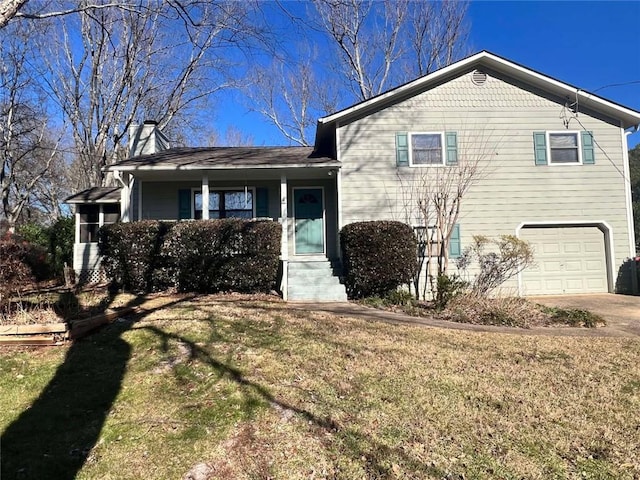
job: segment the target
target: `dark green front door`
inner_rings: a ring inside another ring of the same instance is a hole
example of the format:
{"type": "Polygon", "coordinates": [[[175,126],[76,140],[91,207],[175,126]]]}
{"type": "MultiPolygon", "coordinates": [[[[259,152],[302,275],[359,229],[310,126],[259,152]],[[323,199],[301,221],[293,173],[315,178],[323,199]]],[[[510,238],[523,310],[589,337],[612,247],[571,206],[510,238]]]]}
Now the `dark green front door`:
{"type": "Polygon", "coordinates": [[[301,254],[324,253],[324,236],[323,213],[323,191],[319,188],[306,188],[302,189],[294,189],[295,241],[295,254],[301,254]]]}

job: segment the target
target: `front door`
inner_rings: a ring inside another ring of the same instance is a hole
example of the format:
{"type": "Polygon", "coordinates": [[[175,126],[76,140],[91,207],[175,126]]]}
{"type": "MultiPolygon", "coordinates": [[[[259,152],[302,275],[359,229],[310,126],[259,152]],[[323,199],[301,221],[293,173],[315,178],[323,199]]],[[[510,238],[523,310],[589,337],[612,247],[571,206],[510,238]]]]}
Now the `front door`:
{"type": "Polygon", "coordinates": [[[325,249],[324,247],[323,192],[322,188],[294,188],[294,195],[295,237],[295,254],[309,254],[324,253],[325,249]]]}

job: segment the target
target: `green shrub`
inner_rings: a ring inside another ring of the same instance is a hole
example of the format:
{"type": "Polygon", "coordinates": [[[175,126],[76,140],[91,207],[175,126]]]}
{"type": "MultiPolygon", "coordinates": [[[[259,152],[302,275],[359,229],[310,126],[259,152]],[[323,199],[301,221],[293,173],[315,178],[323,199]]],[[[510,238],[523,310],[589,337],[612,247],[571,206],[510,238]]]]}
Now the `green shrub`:
{"type": "Polygon", "coordinates": [[[164,289],[167,285],[162,283],[166,277],[161,274],[166,268],[166,261],[161,254],[161,249],[164,238],[172,224],[156,221],[142,221],[138,222],[109,224],[101,228],[99,232],[99,249],[102,256],[102,264],[108,277],[117,285],[128,291],[139,293],[154,291],[164,289]]]}
{"type": "Polygon", "coordinates": [[[48,248],[50,239],[49,240],[50,233],[48,228],[35,222],[31,222],[24,224],[17,227],[17,234],[23,239],[31,244],[40,246],[44,248],[48,248]]]}
{"type": "Polygon", "coordinates": [[[174,287],[181,291],[192,291],[206,293],[225,291],[247,292],[268,291],[274,288],[277,280],[280,250],[281,226],[276,222],[221,219],[170,223],[151,221],[114,224],[101,228],[99,245],[105,271],[115,284],[134,292],[149,292],[174,287]]]}
{"type": "Polygon", "coordinates": [[[56,276],[62,276],[65,263],[69,266],[73,266],[73,247],[75,239],[75,219],[72,217],[60,217],[49,229],[49,250],[51,267],[56,276]]]}
{"type": "Polygon", "coordinates": [[[458,275],[454,274],[450,276],[446,274],[442,274],[437,277],[436,295],[434,301],[434,305],[437,310],[441,310],[445,308],[450,301],[452,299],[465,291],[469,284],[465,281],[461,279],[458,275]]]}
{"type": "Polygon", "coordinates": [[[75,219],[71,217],[61,217],[52,225],[48,227],[33,222],[19,226],[17,230],[19,237],[28,242],[31,246],[25,258],[37,280],[43,280],[62,277],[64,264],[72,265],[73,259],[73,248],[75,232],[75,219]]]}
{"type": "Polygon", "coordinates": [[[358,222],[347,225],[341,230],[340,234],[345,280],[348,295],[352,298],[360,298],[370,296],[384,296],[401,285],[408,283],[415,274],[417,269],[417,243],[411,227],[403,223],[394,221],[372,221],[370,222],[358,222]]]}
{"type": "Polygon", "coordinates": [[[281,225],[275,222],[265,221],[250,221],[238,219],[221,219],[178,223],[167,236],[163,249],[163,254],[168,260],[168,267],[172,274],[177,288],[181,291],[211,292],[224,291],[250,292],[269,291],[274,288],[277,280],[281,240],[281,225]]]}

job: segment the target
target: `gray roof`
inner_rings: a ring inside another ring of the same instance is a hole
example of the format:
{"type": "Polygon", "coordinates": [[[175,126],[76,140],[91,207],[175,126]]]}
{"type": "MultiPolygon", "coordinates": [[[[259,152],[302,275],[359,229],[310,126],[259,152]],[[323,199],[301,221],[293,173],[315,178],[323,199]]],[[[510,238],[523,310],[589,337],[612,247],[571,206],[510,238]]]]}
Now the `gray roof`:
{"type": "Polygon", "coordinates": [[[158,153],[135,157],[121,161],[109,166],[107,170],[202,170],[291,168],[318,167],[340,167],[340,162],[331,158],[314,154],[314,149],[310,147],[205,147],[203,148],[175,148],[162,151],[158,153]]]}
{"type": "Polygon", "coordinates": [[[120,195],[121,187],[93,187],[67,197],[64,202],[69,204],[92,203],[119,203],[121,197],[120,195]]]}

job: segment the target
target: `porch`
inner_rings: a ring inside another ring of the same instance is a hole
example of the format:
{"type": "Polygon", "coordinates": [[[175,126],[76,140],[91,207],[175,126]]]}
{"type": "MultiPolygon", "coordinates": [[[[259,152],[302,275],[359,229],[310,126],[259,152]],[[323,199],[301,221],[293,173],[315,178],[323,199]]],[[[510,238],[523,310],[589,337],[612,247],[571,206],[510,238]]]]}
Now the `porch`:
{"type": "Polygon", "coordinates": [[[203,149],[175,149],[125,160],[108,168],[120,184],[120,221],[155,220],[173,221],[179,220],[225,218],[262,218],[277,221],[282,225],[281,254],[282,269],[281,290],[285,299],[320,300],[317,293],[310,297],[306,289],[299,289],[289,283],[290,276],[297,283],[309,283],[309,278],[299,274],[300,263],[309,263],[319,269],[313,273],[318,283],[317,287],[331,293],[326,300],[346,300],[343,285],[333,289],[336,279],[331,263],[339,260],[340,252],[338,231],[340,227],[339,208],[340,163],[330,158],[314,156],[312,149],[304,147],[220,148],[203,149]],[[322,272],[328,273],[323,281],[322,272]]]}

